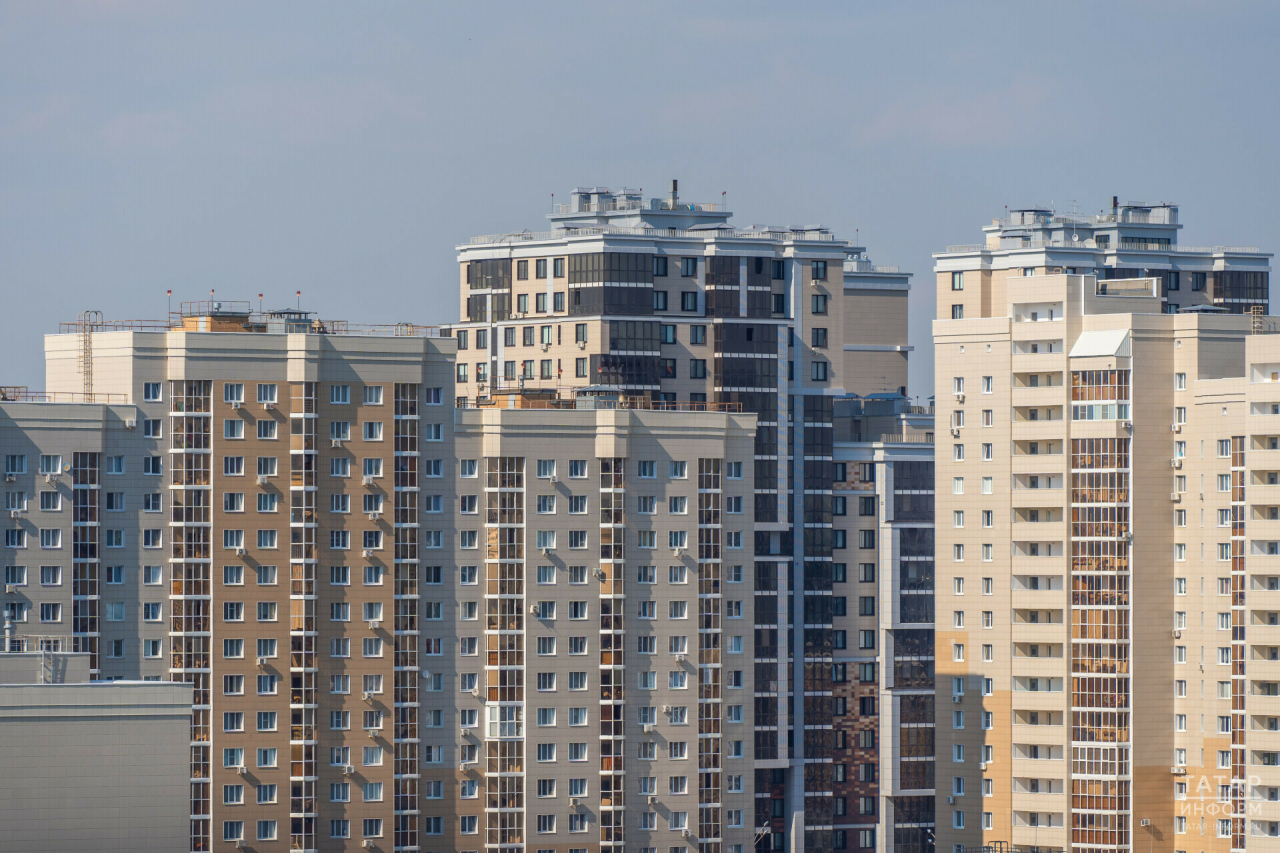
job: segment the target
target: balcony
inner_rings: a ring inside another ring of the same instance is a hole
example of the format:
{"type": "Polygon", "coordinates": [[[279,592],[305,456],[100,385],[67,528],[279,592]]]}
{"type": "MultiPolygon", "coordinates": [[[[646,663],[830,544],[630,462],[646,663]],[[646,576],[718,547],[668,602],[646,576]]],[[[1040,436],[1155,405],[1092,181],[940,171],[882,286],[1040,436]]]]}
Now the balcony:
{"type": "MultiPolygon", "coordinates": [[[[1061,653],[1054,657],[1047,656],[1042,652],[1054,646],[1043,646],[1041,656],[1014,655],[1011,665],[1011,673],[1014,679],[1014,695],[1019,698],[1025,693],[1040,693],[1060,695],[1067,675],[1067,661],[1061,653]],[[1039,690],[1031,691],[1027,682],[1027,678],[1040,678],[1039,690]],[[1045,682],[1050,682],[1051,689],[1047,689],[1045,682]]],[[[1021,707],[1023,703],[1015,697],[1014,704],[1021,707]]],[[[1025,648],[1025,643],[1018,643],[1025,648]]]]}
{"type": "Polygon", "coordinates": [[[1023,588],[1014,588],[1011,595],[1011,606],[1019,610],[1032,611],[1055,610],[1065,608],[1067,604],[1066,592],[1060,588],[1054,589],[1047,589],[1034,590],[1023,588]]]}
{"type": "MultiPolygon", "coordinates": [[[[1059,546],[1066,538],[1066,523],[1060,519],[1052,521],[1015,520],[1012,525],[1012,531],[1011,538],[1016,542],[1054,542],[1055,557],[1059,555],[1059,546]]],[[[1049,508],[1038,509],[1042,516],[1049,512],[1049,508]]],[[[1023,556],[1017,553],[1015,544],[1015,555],[1023,556]]],[[[1025,514],[1023,510],[1019,515],[1025,514]]]]}
{"type": "Polygon", "coordinates": [[[1066,400],[1064,387],[1060,385],[1054,386],[1042,386],[1036,387],[1015,385],[1012,390],[1011,399],[1014,407],[1056,407],[1060,409],[1066,400]]]}
{"type": "Polygon", "coordinates": [[[1048,622],[1043,619],[1038,623],[1022,621],[1014,621],[1011,626],[1011,637],[1014,642],[1021,644],[1028,643],[1037,644],[1060,645],[1067,642],[1068,632],[1068,626],[1063,624],[1061,620],[1061,611],[1048,611],[1057,614],[1058,622],[1048,622]]]}
{"type": "Polygon", "coordinates": [[[1033,793],[1019,790],[1015,788],[1012,792],[1012,805],[1018,812],[1062,812],[1066,805],[1065,794],[1061,792],[1055,793],[1033,793]]]}
{"type": "Polygon", "coordinates": [[[1047,372],[1064,371],[1066,364],[1065,354],[1060,348],[1062,342],[1055,342],[1055,350],[1047,353],[1042,347],[1040,352],[1035,353],[1015,351],[1011,356],[1011,367],[1013,372],[1047,372]]]}
{"type": "Polygon", "coordinates": [[[1039,420],[1021,419],[1013,421],[1011,433],[1014,441],[1052,441],[1056,444],[1060,444],[1064,440],[1065,434],[1065,424],[1061,417],[1059,411],[1058,416],[1051,419],[1041,417],[1039,420]]]}
{"type": "MultiPolygon", "coordinates": [[[[1041,853],[1046,853],[1050,850],[1065,850],[1068,845],[1068,839],[1065,827],[1061,825],[1056,825],[1049,827],[1042,825],[1034,827],[1030,826],[1020,826],[1015,823],[1011,833],[1011,840],[1015,847],[1025,847],[1030,850],[1037,850],[1041,853]]],[[[1055,815],[1055,823],[1063,818],[1060,813],[1055,815]]],[[[1041,820],[1046,820],[1048,815],[1041,815],[1041,820]]]]}

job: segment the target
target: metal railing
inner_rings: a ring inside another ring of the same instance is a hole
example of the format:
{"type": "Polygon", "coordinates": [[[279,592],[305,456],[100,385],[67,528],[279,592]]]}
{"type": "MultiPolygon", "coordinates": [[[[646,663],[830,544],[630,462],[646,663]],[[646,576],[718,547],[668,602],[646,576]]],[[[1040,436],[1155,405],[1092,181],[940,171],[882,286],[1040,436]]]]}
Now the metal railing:
{"type": "MultiPolygon", "coordinates": [[[[438,338],[443,336],[440,326],[409,323],[381,324],[368,324],[354,323],[344,320],[309,320],[293,321],[285,320],[263,313],[248,313],[244,324],[246,332],[262,331],[271,326],[287,327],[291,330],[296,326],[305,326],[307,333],[346,336],[416,337],[438,338]]],[[[166,332],[183,330],[181,317],[216,316],[227,315],[225,311],[221,315],[215,313],[207,315],[181,315],[174,313],[175,321],[170,323],[146,320],[107,320],[94,322],[91,328],[92,332],[133,331],[166,332]]],[[[59,323],[59,334],[77,333],[82,331],[82,323],[59,323]]],[[[240,316],[233,312],[232,316],[240,316]]]]}
{"type": "Polygon", "coordinates": [[[844,271],[848,272],[863,273],[871,273],[894,274],[901,272],[899,266],[878,266],[867,260],[851,260],[844,263],[844,271]]]}
{"type": "Polygon", "coordinates": [[[886,434],[853,434],[848,441],[860,443],[910,444],[934,444],[934,436],[932,432],[918,434],[904,434],[900,433],[886,434]]]}
{"type": "Polygon", "coordinates": [[[1065,240],[1034,240],[1014,238],[1002,238],[999,246],[993,247],[985,243],[953,244],[947,246],[945,254],[975,252],[989,252],[1009,250],[1054,248],[1059,249],[1085,249],[1093,251],[1108,251],[1114,248],[1120,251],[1142,251],[1165,252],[1173,254],[1265,254],[1258,246],[1200,246],[1176,244],[1165,246],[1158,246],[1148,241],[1135,241],[1121,240],[1118,246],[1104,245],[1100,247],[1092,238],[1076,242],[1065,240]]]}
{"type": "Polygon", "coordinates": [[[127,404],[129,400],[128,395],[122,394],[32,391],[25,386],[0,386],[0,402],[70,403],[111,404],[127,404]]]}
{"type": "Polygon", "coordinates": [[[529,231],[472,236],[468,241],[469,245],[479,245],[560,240],[575,237],[602,236],[636,236],[650,239],[661,238],[679,238],[704,239],[728,237],[781,242],[786,241],[848,243],[825,231],[805,231],[738,229],[726,224],[724,228],[695,230],[646,227],[600,226],[589,226],[575,227],[570,223],[563,228],[552,231],[533,232],[529,231]]]}
{"type": "MultiPolygon", "coordinates": [[[[656,401],[645,397],[633,396],[621,396],[616,398],[583,396],[583,402],[590,402],[580,410],[620,409],[683,412],[738,413],[743,412],[741,403],[700,402],[686,401],[656,401]]],[[[574,398],[527,397],[519,400],[517,405],[508,405],[506,394],[496,398],[458,398],[457,409],[499,409],[503,410],[536,409],[545,410],[549,409],[572,410],[579,408],[574,398]]]]}
{"type": "Polygon", "coordinates": [[[554,215],[565,215],[579,213],[619,212],[636,211],[673,211],[706,212],[728,212],[727,205],[716,203],[704,203],[696,202],[690,203],[678,202],[674,204],[668,199],[630,200],[614,200],[606,202],[584,202],[564,204],[558,203],[553,206],[554,215]]]}
{"type": "Polygon", "coordinates": [[[1083,214],[1060,213],[1054,212],[1047,215],[1033,215],[1009,216],[997,219],[995,223],[1005,228],[1083,225],[1094,226],[1120,224],[1178,225],[1177,207],[1140,204],[1136,207],[1151,207],[1151,210],[1122,210],[1117,213],[1083,214]]]}
{"type": "Polygon", "coordinates": [[[55,635],[14,635],[0,639],[0,653],[72,652],[73,647],[71,636],[55,635]]]}

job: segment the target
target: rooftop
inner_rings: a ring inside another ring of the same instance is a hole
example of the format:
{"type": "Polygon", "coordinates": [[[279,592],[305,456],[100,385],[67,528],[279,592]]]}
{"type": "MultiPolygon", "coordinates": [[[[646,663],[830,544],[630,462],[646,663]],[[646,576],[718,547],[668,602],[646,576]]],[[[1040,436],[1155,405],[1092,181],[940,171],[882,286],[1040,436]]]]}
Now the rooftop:
{"type": "Polygon", "coordinates": [[[412,323],[374,324],[353,323],[346,320],[325,320],[316,318],[315,313],[298,308],[285,308],[273,310],[254,310],[251,302],[229,300],[182,302],[178,310],[170,310],[168,321],[135,319],[117,320],[105,319],[100,311],[85,311],[75,321],[59,323],[59,334],[80,334],[117,331],[144,331],[153,332],[186,331],[277,334],[318,334],[344,336],[421,337],[434,338],[447,336],[439,326],[412,323]]]}

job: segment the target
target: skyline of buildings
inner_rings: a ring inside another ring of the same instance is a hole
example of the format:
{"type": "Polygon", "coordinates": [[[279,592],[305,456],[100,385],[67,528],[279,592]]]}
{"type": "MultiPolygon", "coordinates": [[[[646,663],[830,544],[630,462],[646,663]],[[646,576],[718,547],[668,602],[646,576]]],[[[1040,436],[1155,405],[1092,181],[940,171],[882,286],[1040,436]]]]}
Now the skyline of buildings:
{"type": "Polygon", "coordinates": [[[1266,538],[1276,507],[1244,500],[1246,484],[1270,485],[1267,382],[1274,381],[1267,254],[1253,247],[1182,247],[1176,205],[1118,205],[1096,217],[1021,209],[984,227],[985,241],[936,254],[938,319],[934,327],[938,416],[907,398],[909,276],[823,228],[734,227],[724,205],[682,202],[675,181],[667,198],[581,187],[549,216],[553,229],[479,236],[458,247],[460,319],[449,327],[365,326],[233,301],[186,303],[166,323],[81,319],[46,338],[47,396],[13,388],[0,392],[0,440],[6,476],[5,617],[19,633],[64,637],[100,678],[191,681],[192,849],[551,851],[950,851],[987,846],[1115,851],[1143,841],[1186,853],[1197,825],[1177,822],[1188,776],[1226,770],[1227,833],[1193,849],[1233,851],[1280,833],[1268,761],[1267,670],[1270,575],[1251,566],[1280,547],[1266,538]],[[1179,668],[1221,635],[1232,639],[1212,649],[1230,672],[1201,695],[1179,668]],[[1231,603],[1207,617],[1183,600],[1207,582],[1231,603]],[[1197,552],[1227,555],[1225,572],[1177,570],[1197,552]],[[1229,489],[1188,491],[1186,471],[1229,489]],[[1130,589],[1154,606],[1133,614],[1130,589]],[[1207,502],[1197,528],[1189,494],[1207,502]]]}

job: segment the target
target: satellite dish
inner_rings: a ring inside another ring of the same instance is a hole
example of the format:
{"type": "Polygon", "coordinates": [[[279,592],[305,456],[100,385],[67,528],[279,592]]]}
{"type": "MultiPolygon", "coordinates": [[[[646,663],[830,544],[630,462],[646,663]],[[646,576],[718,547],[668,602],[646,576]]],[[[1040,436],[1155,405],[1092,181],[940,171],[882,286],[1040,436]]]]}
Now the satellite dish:
{"type": "Polygon", "coordinates": [[[1078,242],[1079,240],[1078,234],[1074,233],[1073,233],[1072,237],[1072,241],[1074,242],[1078,242]]]}

